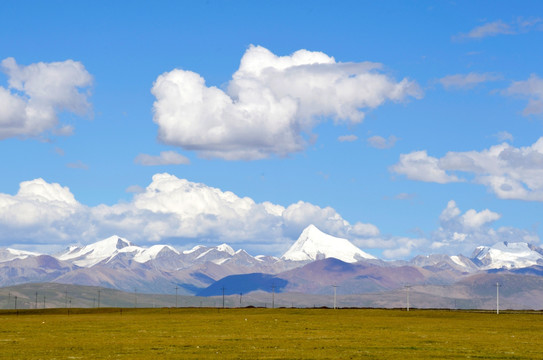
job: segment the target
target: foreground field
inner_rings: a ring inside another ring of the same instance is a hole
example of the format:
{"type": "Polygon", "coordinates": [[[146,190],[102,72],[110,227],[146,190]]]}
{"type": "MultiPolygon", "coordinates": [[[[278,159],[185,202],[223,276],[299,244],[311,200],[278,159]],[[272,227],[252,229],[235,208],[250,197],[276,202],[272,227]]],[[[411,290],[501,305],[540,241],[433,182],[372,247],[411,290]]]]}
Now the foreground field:
{"type": "Polygon", "coordinates": [[[2,359],[193,359],[211,358],[234,359],[404,359],[449,359],[472,358],[497,359],[543,359],[543,316],[539,313],[486,313],[422,310],[408,312],[399,310],[303,309],[186,309],[71,309],[69,316],[66,309],[48,310],[6,311],[0,313],[0,353],[2,359]]]}

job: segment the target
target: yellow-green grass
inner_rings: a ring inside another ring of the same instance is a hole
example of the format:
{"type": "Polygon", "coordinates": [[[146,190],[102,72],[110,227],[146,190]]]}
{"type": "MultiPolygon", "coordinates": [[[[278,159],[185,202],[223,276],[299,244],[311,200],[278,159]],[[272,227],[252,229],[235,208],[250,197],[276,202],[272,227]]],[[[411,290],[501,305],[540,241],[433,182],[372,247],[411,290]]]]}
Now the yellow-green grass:
{"type": "Polygon", "coordinates": [[[70,309],[70,316],[67,309],[33,310],[0,312],[0,359],[196,359],[209,358],[232,359],[497,359],[543,359],[543,316],[538,312],[522,313],[518,312],[492,313],[433,310],[418,310],[414,311],[362,309],[233,309],[184,308],[180,309],[122,309],[70,309]]]}

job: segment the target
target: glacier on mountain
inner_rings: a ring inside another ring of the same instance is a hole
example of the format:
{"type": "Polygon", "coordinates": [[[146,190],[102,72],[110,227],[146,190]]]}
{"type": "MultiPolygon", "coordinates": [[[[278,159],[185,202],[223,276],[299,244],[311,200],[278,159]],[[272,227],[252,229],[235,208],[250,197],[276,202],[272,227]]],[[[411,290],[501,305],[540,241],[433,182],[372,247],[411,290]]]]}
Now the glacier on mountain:
{"type": "Polygon", "coordinates": [[[332,257],[349,263],[353,263],[365,259],[376,259],[375,257],[361,250],[346,239],[336,237],[326,234],[313,225],[309,225],[302,233],[298,239],[284,254],[280,259],[295,261],[313,261],[332,257]]]}

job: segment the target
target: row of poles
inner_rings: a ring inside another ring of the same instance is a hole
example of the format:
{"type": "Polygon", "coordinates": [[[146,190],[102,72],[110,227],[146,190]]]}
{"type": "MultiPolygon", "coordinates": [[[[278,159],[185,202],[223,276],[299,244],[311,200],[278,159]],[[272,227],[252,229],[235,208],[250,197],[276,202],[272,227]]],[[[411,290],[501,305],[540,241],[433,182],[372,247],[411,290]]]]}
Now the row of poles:
{"type": "MultiPolygon", "coordinates": [[[[406,311],[410,311],[410,299],[409,297],[411,285],[405,285],[404,287],[406,291],[406,311]]],[[[496,313],[499,314],[500,307],[499,306],[499,289],[501,286],[498,281],[496,284],[496,313]]],[[[334,293],[333,304],[333,309],[337,309],[337,285],[332,285],[334,293]]],[[[65,306],[67,309],[69,304],[71,308],[71,298],[68,298],[68,290],[66,287],[65,294],[65,306]]],[[[95,302],[96,298],[93,299],[93,307],[97,307],[100,308],[101,298],[101,290],[98,290],[98,301],[96,306],[95,302]]],[[[275,308],[275,286],[272,284],[272,308],[275,308]]],[[[179,287],[175,286],[175,307],[178,308],[178,293],[179,287]]],[[[225,287],[222,287],[222,308],[225,308],[225,287]]],[[[137,289],[134,289],[134,308],[137,308],[137,289]]],[[[14,309],[18,309],[18,296],[14,296],[14,309]]],[[[38,292],[35,293],[35,309],[38,309],[38,292]]],[[[45,310],[46,304],[46,296],[43,294],[43,307],[45,310]]],[[[8,293],[8,304],[11,304],[11,292],[8,293]]],[[[242,305],[242,293],[240,293],[239,304],[240,308],[242,305]]]]}

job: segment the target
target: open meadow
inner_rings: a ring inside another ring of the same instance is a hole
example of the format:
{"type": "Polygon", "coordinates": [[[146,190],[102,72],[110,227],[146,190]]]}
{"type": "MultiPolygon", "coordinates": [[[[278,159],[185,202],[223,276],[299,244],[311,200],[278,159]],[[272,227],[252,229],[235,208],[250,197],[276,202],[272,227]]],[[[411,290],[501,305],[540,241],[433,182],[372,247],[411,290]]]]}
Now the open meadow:
{"type": "Polygon", "coordinates": [[[355,309],[270,309],[248,308],[236,309],[190,308],[132,309],[104,308],[90,309],[7,310],[0,312],[0,351],[3,359],[192,359],[212,358],[233,359],[401,359],[454,359],[473,358],[496,359],[543,359],[543,315],[538,312],[509,312],[503,313],[433,310],[416,310],[408,312],[399,310],[355,309]]]}

